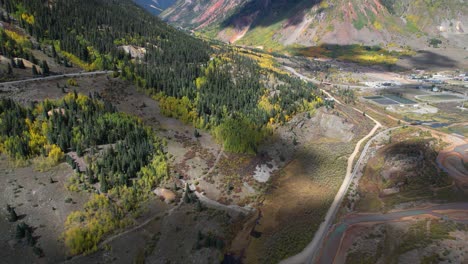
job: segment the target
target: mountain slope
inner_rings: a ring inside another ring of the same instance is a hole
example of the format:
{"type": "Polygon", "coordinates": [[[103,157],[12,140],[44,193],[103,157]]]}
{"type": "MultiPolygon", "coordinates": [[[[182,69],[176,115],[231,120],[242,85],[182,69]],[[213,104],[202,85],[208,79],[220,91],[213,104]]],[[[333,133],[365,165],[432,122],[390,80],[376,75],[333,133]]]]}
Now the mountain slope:
{"type": "Polygon", "coordinates": [[[465,1],[453,0],[444,1],[438,0],[418,0],[414,1],[404,0],[353,0],[349,1],[339,0],[324,1],[296,0],[291,1],[281,0],[213,0],[193,1],[179,0],[176,4],[161,14],[162,19],[179,26],[201,31],[221,40],[256,46],[274,47],[296,44],[308,46],[324,43],[345,45],[356,43],[371,45],[395,43],[403,45],[419,46],[422,42],[427,42],[427,38],[440,35],[449,40],[453,40],[452,44],[464,47],[468,41],[465,28],[468,24],[468,8],[465,1]]]}
{"type": "MultiPolygon", "coordinates": [[[[47,0],[1,0],[0,5],[0,55],[12,61],[32,57],[31,53],[41,51],[43,56],[49,56],[60,63],[68,65],[68,61],[87,70],[104,69],[113,70],[113,76],[133,82],[150,96],[159,101],[158,108],[166,116],[177,118],[198,128],[209,130],[226,152],[255,153],[262,139],[269,135],[273,124],[281,125],[300,112],[312,112],[324,104],[316,87],[281,71],[272,56],[218,44],[211,44],[187,35],[146,12],[129,0],[64,0],[52,2],[47,0]]],[[[71,93],[61,100],[49,101],[26,108],[10,100],[0,103],[0,116],[4,125],[0,134],[0,150],[11,157],[25,160],[43,155],[51,143],[60,155],[72,151],[81,156],[101,144],[110,146],[96,155],[104,158],[93,165],[76,179],[74,190],[81,189],[78,185],[99,183],[99,190],[91,186],[82,189],[108,194],[91,197],[82,210],[71,213],[65,222],[63,239],[72,255],[97,251],[101,241],[111,234],[134,222],[134,217],[154,188],[170,176],[163,143],[154,137],[153,132],[138,119],[115,113],[116,109],[108,102],[101,101],[101,93],[91,93],[89,97],[76,93],[71,93]]],[[[121,97],[115,101],[119,104],[128,96],[123,85],[121,97]]],[[[76,79],[68,79],[66,85],[79,86],[76,79]]],[[[138,112],[147,105],[139,102],[138,112]]],[[[76,168],[76,163],[71,157],[72,168],[76,168]]],[[[160,121],[151,119],[155,124],[160,121]]]]}
{"type": "MultiPolygon", "coordinates": [[[[101,69],[120,70],[120,77],[133,82],[161,102],[162,111],[169,116],[179,118],[200,128],[212,129],[227,150],[238,152],[254,152],[263,134],[262,128],[273,122],[281,123],[294,114],[321,105],[319,97],[314,94],[307,85],[276,69],[273,60],[264,56],[221,45],[212,46],[206,42],[192,37],[168,25],[140,8],[129,0],[63,0],[48,5],[36,0],[2,0],[0,7],[6,10],[12,20],[2,22],[2,27],[9,28],[12,22],[21,26],[35,38],[42,50],[47,51],[59,61],[66,59],[88,70],[101,69]],[[239,137],[241,130],[255,135],[239,137]],[[278,98],[277,93],[281,93],[283,98],[278,98]],[[261,100],[268,108],[259,104],[261,100]]],[[[0,50],[9,59],[20,56],[13,48],[0,50]]],[[[2,33],[0,41],[7,46],[20,44],[9,39],[4,39],[2,33]]]]}

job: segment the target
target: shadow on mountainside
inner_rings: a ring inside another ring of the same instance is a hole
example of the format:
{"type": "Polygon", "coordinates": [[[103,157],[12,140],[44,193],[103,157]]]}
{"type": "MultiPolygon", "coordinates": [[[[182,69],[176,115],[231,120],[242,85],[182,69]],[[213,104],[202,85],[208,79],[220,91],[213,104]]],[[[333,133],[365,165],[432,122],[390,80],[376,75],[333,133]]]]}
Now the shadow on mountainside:
{"type": "Polygon", "coordinates": [[[396,66],[398,59],[406,55],[406,53],[386,50],[377,45],[373,46],[365,46],[357,44],[347,45],[329,44],[325,43],[318,46],[304,47],[296,47],[290,48],[290,52],[294,55],[312,58],[322,58],[335,59],[338,61],[347,62],[351,62],[367,66],[383,66],[393,70],[406,70],[406,68],[396,66]]]}
{"type": "MultiPolygon", "coordinates": [[[[446,69],[452,69],[457,68],[460,66],[458,61],[440,53],[436,53],[431,51],[424,50],[420,50],[413,56],[406,56],[396,64],[402,68],[413,69],[435,70],[446,69]]],[[[460,59],[462,59],[467,55],[460,54],[460,59]]]]}
{"type": "MultiPolygon", "coordinates": [[[[373,46],[365,46],[357,44],[349,45],[326,44],[328,43],[317,46],[305,47],[295,47],[290,49],[291,54],[313,58],[327,58],[334,59],[345,62],[351,62],[366,66],[382,66],[392,71],[403,71],[417,69],[433,70],[442,69],[453,69],[460,66],[459,61],[444,54],[431,51],[423,50],[417,51],[415,55],[407,52],[389,51],[384,49],[377,45],[373,46]]],[[[467,55],[460,54],[461,59],[467,55]]]]}
{"type": "Polygon", "coordinates": [[[245,26],[242,24],[246,17],[254,16],[251,28],[260,27],[267,27],[288,18],[288,26],[292,26],[300,24],[304,19],[307,11],[316,5],[320,4],[323,0],[254,0],[247,3],[222,22],[221,28],[245,26]]]}

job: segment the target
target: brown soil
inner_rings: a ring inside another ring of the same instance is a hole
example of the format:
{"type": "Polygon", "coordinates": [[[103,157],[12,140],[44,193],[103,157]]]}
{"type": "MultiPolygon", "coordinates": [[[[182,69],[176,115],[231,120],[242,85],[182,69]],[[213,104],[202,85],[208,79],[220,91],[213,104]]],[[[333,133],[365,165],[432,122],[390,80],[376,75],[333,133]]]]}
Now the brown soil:
{"type": "Polygon", "coordinates": [[[56,263],[65,259],[67,251],[63,243],[59,238],[64,230],[64,222],[70,212],[81,209],[83,204],[87,201],[90,194],[85,192],[76,193],[68,191],[65,186],[69,177],[74,173],[67,164],[61,164],[47,172],[36,172],[32,166],[17,168],[12,168],[4,155],[0,157],[0,177],[1,195],[0,204],[2,217],[0,217],[0,249],[3,263],[56,263]],[[45,257],[37,258],[32,251],[32,247],[28,246],[24,240],[18,241],[15,237],[16,224],[23,222],[33,227],[33,235],[37,240],[36,245],[44,250],[45,257]],[[6,221],[6,204],[13,206],[21,219],[14,223],[6,221]],[[71,202],[66,202],[67,198],[71,198],[71,202]]]}
{"type": "MultiPolygon", "coordinates": [[[[353,111],[342,112],[341,105],[336,115],[322,110],[310,119],[300,115],[296,117],[286,126],[275,131],[275,142],[270,143],[269,154],[275,153],[275,146],[287,151],[287,146],[292,147],[294,151],[285,158],[290,161],[278,172],[272,176],[271,184],[268,188],[263,201],[259,206],[261,217],[253,216],[236,239],[231,251],[243,255],[246,263],[273,263],[299,252],[310,242],[315,231],[322,220],[337,191],[346,172],[347,155],[351,153],[354,146],[353,139],[348,137],[350,130],[357,134],[368,128],[364,126],[358,128],[354,125],[356,120],[361,120],[362,115],[353,115],[353,111]],[[294,147],[289,141],[297,137],[298,145],[294,147]],[[344,130],[334,133],[338,126],[344,130]]],[[[367,125],[366,121],[362,120],[361,124],[367,125]]]]}

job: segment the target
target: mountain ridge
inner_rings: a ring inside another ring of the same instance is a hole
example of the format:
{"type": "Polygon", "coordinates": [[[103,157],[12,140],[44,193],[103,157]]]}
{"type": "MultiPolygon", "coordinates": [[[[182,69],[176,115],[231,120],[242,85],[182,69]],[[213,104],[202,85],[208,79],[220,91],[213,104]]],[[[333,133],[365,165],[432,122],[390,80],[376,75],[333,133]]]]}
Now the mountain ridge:
{"type": "Polygon", "coordinates": [[[176,0],[134,0],[135,3],[154,15],[158,15],[166,9],[173,5],[174,4],[176,0]]]}
{"type": "Polygon", "coordinates": [[[201,32],[213,38],[241,45],[267,47],[276,49],[282,46],[296,45],[315,46],[323,43],[345,45],[360,43],[366,45],[382,45],[395,44],[399,46],[406,45],[417,47],[427,43],[427,39],[434,38],[440,38],[458,47],[465,48],[468,39],[465,28],[468,23],[468,8],[464,1],[453,0],[445,1],[433,0],[429,1],[421,0],[414,1],[404,0],[360,0],[344,1],[340,0],[324,1],[313,1],[297,0],[293,1],[277,0],[235,0],[231,1],[223,0],[210,0],[194,1],[178,0],[175,4],[167,9],[160,15],[162,19],[174,25],[201,32]]]}

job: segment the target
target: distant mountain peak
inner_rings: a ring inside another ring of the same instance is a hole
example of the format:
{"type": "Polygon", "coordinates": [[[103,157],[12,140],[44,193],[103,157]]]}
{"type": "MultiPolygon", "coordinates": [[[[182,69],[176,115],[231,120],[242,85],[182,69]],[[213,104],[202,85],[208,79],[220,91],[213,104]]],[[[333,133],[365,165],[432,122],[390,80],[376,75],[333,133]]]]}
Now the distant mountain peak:
{"type": "Polygon", "coordinates": [[[434,37],[446,38],[455,46],[464,47],[468,41],[468,36],[464,29],[468,24],[468,7],[464,1],[454,0],[434,0],[430,1],[416,0],[310,0],[178,0],[160,15],[163,19],[175,25],[194,30],[203,32],[211,37],[228,42],[234,42],[245,45],[273,47],[279,45],[285,46],[295,44],[310,46],[322,43],[339,44],[350,44],[357,43],[369,45],[389,44],[419,46],[427,42],[427,38],[434,37]]]}

